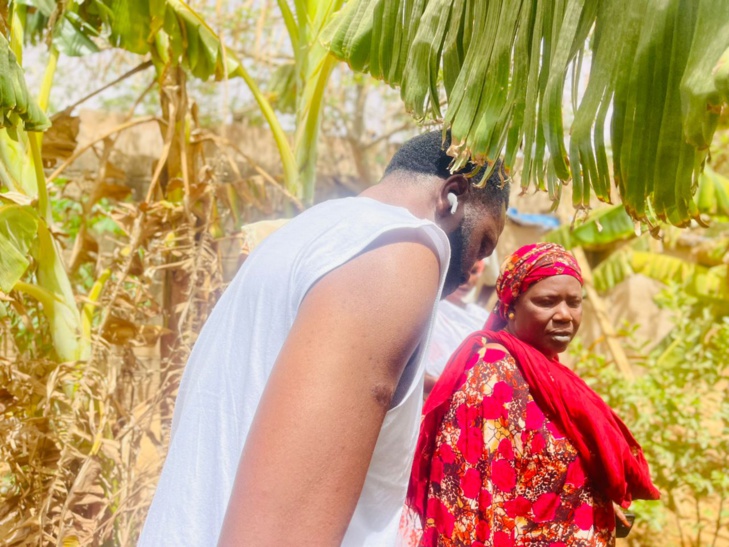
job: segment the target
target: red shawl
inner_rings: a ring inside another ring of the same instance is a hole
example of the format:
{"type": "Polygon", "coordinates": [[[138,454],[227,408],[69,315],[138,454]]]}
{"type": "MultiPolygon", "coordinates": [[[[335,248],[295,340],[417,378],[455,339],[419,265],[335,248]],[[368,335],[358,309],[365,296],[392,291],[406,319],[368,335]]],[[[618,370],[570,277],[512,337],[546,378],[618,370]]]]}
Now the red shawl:
{"type": "Polygon", "coordinates": [[[435,450],[435,439],[440,425],[449,407],[452,394],[463,385],[468,371],[479,356],[478,351],[483,346],[483,336],[490,342],[503,345],[514,358],[528,385],[535,401],[544,414],[557,425],[576,448],[593,482],[615,502],[626,508],[633,499],[659,499],[660,493],[651,482],[648,466],[640,447],[624,423],[592,389],[572,371],[556,360],[549,360],[540,352],[505,331],[496,332],[485,330],[469,336],[455,353],[425,404],[423,419],[408,491],[408,504],[421,515],[425,514],[432,456],[435,450]]]}

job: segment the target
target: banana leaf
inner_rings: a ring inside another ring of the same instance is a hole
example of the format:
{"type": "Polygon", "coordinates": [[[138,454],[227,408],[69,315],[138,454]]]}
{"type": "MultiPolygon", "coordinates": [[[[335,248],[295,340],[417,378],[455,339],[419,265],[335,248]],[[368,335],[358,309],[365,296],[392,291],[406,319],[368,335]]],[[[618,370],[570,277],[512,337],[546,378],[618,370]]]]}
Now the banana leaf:
{"type": "Polygon", "coordinates": [[[4,186],[10,190],[29,196],[37,197],[37,187],[32,163],[29,159],[28,141],[26,135],[19,130],[11,128],[0,129],[0,186],[4,186]]]}
{"type": "Polygon", "coordinates": [[[165,63],[181,64],[190,71],[192,75],[206,81],[212,76],[219,80],[224,78],[226,74],[231,75],[237,74],[242,67],[230,50],[223,55],[223,46],[215,33],[196,12],[184,2],[177,0],[96,0],[107,9],[99,12],[99,16],[104,20],[108,34],[107,38],[110,44],[138,54],[151,53],[158,62],[165,63]],[[224,57],[228,64],[224,66],[224,57]]]}
{"type": "Polygon", "coordinates": [[[697,197],[696,201],[700,212],[718,219],[729,217],[729,178],[717,173],[707,165],[699,178],[697,197]]]}
{"type": "Polygon", "coordinates": [[[15,205],[0,206],[0,289],[6,293],[12,290],[15,285],[21,278],[30,264],[28,257],[29,250],[36,238],[39,219],[37,213],[32,207],[15,205]]]}
{"type": "Polygon", "coordinates": [[[524,158],[522,184],[548,190],[552,200],[560,199],[562,182],[573,181],[573,204],[579,209],[589,209],[592,195],[610,203],[616,190],[630,218],[654,225],[660,220],[682,227],[702,215],[694,198],[722,108],[729,102],[729,3],[725,0],[635,0],[538,2],[531,0],[354,0],[348,2],[325,30],[325,42],[334,56],[347,62],[354,70],[367,72],[399,88],[406,108],[417,117],[441,118],[441,97],[448,98],[443,124],[452,134],[453,170],[470,160],[489,165],[505,153],[507,166],[512,166],[520,147],[524,158]],[[566,78],[572,78],[575,113],[568,140],[563,122],[563,92],[566,78]],[[578,70],[589,59],[589,79],[578,70]]]}
{"type": "Polygon", "coordinates": [[[54,348],[60,361],[72,361],[89,358],[89,339],[82,336],[81,327],[81,315],[76,305],[73,291],[61,259],[60,250],[43,220],[39,218],[36,235],[30,251],[37,265],[35,273],[38,283],[31,284],[20,281],[15,284],[14,289],[22,291],[41,302],[44,314],[49,322],[54,348]]]}
{"type": "Polygon", "coordinates": [[[686,261],[678,257],[646,251],[637,251],[627,246],[609,256],[592,271],[596,289],[601,292],[605,292],[618,284],[632,274],[641,274],[665,284],[676,284],[684,287],[688,293],[713,303],[729,304],[729,285],[727,281],[727,265],[722,265],[708,268],[698,264],[686,261]]]}
{"type": "Polygon", "coordinates": [[[88,336],[82,337],[79,330],[81,323],[72,288],[60,257],[59,249],[44,221],[33,207],[12,204],[0,206],[0,291],[21,290],[39,301],[49,322],[55,350],[61,360],[68,361],[88,358],[88,336]],[[30,265],[30,255],[34,260],[37,283],[31,284],[20,281],[30,265]]]}
{"type": "MultiPolygon", "coordinates": [[[[142,55],[150,53],[160,62],[179,63],[188,68],[195,77],[206,80],[212,75],[221,80],[226,72],[223,62],[222,44],[215,33],[188,4],[179,0],[96,0],[57,2],[50,0],[15,0],[19,3],[36,9],[26,16],[27,39],[33,41],[41,39],[50,20],[58,17],[52,32],[52,43],[62,54],[78,56],[100,51],[97,42],[107,41],[110,45],[142,55]]],[[[239,69],[239,63],[232,52],[226,51],[228,75],[239,69]]]]}
{"type": "MultiPolygon", "coordinates": [[[[167,64],[181,64],[195,77],[206,80],[213,76],[218,80],[228,77],[242,77],[249,87],[271,129],[281,157],[287,189],[295,195],[300,192],[295,159],[286,135],[269,102],[232,51],[226,49],[214,32],[188,4],[179,0],[71,0],[66,2],[59,0],[15,0],[35,10],[27,10],[24,23],[26,40],[35,41],[42,39],[52,17],[58,20],[53,29],[52,41],[57,50],[68,55],[81,55],[97,50],[97,42],[104,41],[113,47],[118,47],[142,55],[150,54],[160,71],[167,64]]],[[[50,123],[30,100],[30,116],[24,127],[29,130],[45,130],[50,123]]],[[[3,69],[2,46],[0,42],[0,84],[4,84],[7,71],[3,69]]],[[[18,125],[14,117],[5,122],[10,128],[18,125]]],[[[0,128],[4,120],[2,106],[0,101],[0,128]]],[[[25,86],[25,80],[18,80],[20,85],[25,86]]],[[[292,35],[292,41],[296,42],[298,37],[292,35]]],[[[326,10],[319,10],[322,17],[326,10]]]]}
{"type": "Polygon", "coordinates": [[[296,108],[296,66],[292,63],[287,63],[279,66],[273,73],[270,81],[267,87],[266,92],[272,105],[280,112],[288,114],[294,113],[296,108]]]}
{"type": "Polygon", "coordinates": [[[30,95],[27,88],[23,71],[5,36],[0,33],[0,128],[8,128],[20,127],[30,131],[42,131],[50,127],[50,122],[35,101],[30,95]]]}
{"type": "Polygon", "coordinates": [[[585,221],[575,228],[565,225],[547,234],[544,239],[551,242],[558,243],[568,249],[581,245],[587,249],[599,249],[614,243],[635,237],[635,224],[625,210],[624,206],[618,205],[591,212],[585,221]]]}

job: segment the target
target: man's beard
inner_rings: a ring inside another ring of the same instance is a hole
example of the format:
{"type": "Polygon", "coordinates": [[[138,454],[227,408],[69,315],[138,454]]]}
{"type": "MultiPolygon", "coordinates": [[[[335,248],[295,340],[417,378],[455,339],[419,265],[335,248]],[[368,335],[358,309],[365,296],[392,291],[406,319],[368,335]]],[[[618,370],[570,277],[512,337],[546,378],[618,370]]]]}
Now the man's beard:
{"type": "Polygon", "coordinates": [[[455,230],[448,235],[451,251],[451,255],[441,298],[444,298],[455,291],[459,286],[467,281],[468,277],[468,273],[472,265],[464,265],[464,260],[465,248],[471,232],[470,227],[467,227],[464,219],[455,230]]]}

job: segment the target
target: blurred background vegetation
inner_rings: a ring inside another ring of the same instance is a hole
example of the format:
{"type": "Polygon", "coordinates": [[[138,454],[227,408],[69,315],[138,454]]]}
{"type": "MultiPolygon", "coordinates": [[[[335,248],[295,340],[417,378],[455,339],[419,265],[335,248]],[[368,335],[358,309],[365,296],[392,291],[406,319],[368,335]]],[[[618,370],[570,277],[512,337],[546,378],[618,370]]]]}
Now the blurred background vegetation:
{"type": "MultiPolygon", "coordinates": [[[[301,2],[200,0],[189,4],[171,0],[24,0],[0,3],[0,77],[0,113],[0,473],[0,542],[7,545],[133,545],[143,522],[164,456],[176,389],[185,360],[209,311],[249,251],[273,226],[264,221],[289,217],[318,200],[353,195],[377,181],[396,145],[434,122],[412,120],[396,90],[327,57],[319,36],[341,1],[301,2]]],[[[724,104],[710,152],[711,164],[697,180],[696,203],[701,216],[680,229],[652,218],[649,224],[634,221],[621,205],[603,205],[587,193],[592,212],[576,214],[570,203],[571,185],[559,188],[568,198],[554,203],[555,191],[520,194],[521,154],[513,159],[513,208],[498,250],[502,257],[521,244],[547,238],[573,249],[587,273],[586,317],[582,338],[567,358],[624,417],[644,447],[664,498],[658,503],[637,503],[638,523],[628,542],[634,545],[729,545],[729,405],[729,146],[729,117],[724,104]]],[[[569,92],[564,99],[564,120],[569,125],[575,110],[569,92]]],[[[587,76],[574,64],[573,81],[587,76]]]]}

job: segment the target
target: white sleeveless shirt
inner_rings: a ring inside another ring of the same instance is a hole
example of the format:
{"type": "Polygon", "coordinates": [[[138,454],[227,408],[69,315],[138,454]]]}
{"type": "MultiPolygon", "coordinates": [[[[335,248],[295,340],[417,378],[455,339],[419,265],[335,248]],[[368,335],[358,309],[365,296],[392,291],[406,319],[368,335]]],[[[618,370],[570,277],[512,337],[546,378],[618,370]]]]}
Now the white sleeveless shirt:
{"type": "MultiPolygon", "coordinates": [[[[248,258],[216,306],[200,334],[185,369],[175,407],[168,456],[138,545],[143,546],[216,546],[244,444],[269,375],[308,290],[323,276],[357,256],[386,233],[389,242],[398,240],[398,235],[418,231],[438,253],[441,267],[439,298],[451,253],[447,237],[434,223],[414,217],[408,210],[361,197],[328,201],[309,209],[267,238],[248,258]]],[[[343,542],[345,546],[387,546],[395,543],[417,437],[422,400],[423,360],[421,350],[406,368],[397,391],[395,405],[386,414],[358,503],[343,542]]],[[[426,347],[436,308],[433,301],[433,313],[420,347],[426,347]]],[[[292,546],[297,541],[292,530],[292,546]]],[[[287,517],[282,514],[282,527],[287,517]]]]}

